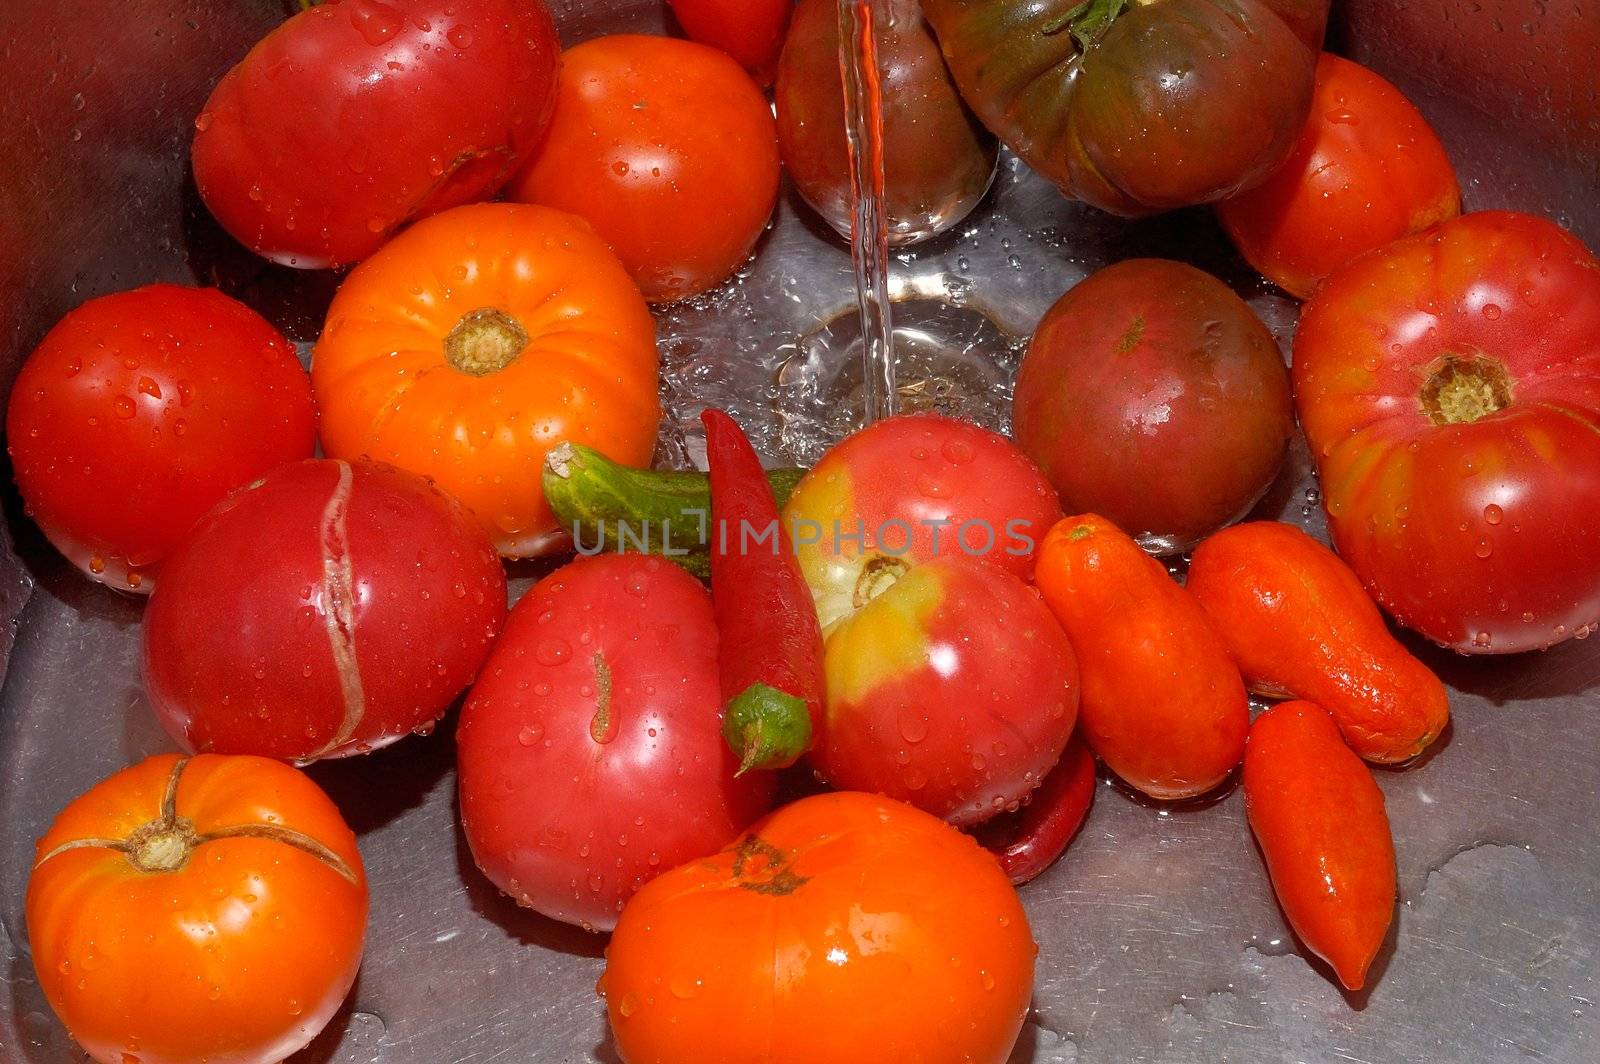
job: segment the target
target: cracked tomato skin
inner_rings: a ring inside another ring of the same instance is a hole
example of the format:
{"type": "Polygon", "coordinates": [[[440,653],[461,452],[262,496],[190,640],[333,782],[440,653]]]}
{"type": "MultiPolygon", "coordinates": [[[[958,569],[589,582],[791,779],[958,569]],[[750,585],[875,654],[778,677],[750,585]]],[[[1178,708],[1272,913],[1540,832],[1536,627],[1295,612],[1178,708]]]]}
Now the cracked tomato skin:
{"type": "Polygon", "coordinates": [[[65,807],[39,842],[26,896],[26,919],[35,972],[47,1000],[77,1042],[100,1064],[277,1064],[309,1043],[335,1014],[354,982],[362,955],[368,903],[366,878],[354,835],[330,799],[304,774],[280,762],[254,757],[199,756],[186,760],[171,754],[152,757],[103,780],[65,807]],[[180,866],[160,871],[135,864],[145,850],[125,853],[102,845],[62,849],[79,840],[126,841],[162,817],[170,790],[172,812],[199,836],[246,827],[258,835],[210,839],[192,846],[180,866]]]}
{"type": "Polygon", "coordinates": [[[1136,215],[1221,199],[1260,182],[1287,158],[1303,128],[1311,99],[1315,64],[1326,24],[1330,0],[1167,0],[1129,4],[1120,0],[922,0],[963,96],[986,124],[1031,167],[1073,196],[1117,214],[1136,215]],[[1067,16],[1114,14],[1107,27],[1081,42],[1067,16]]]}
{"type": "Polygon", "coordinates": [[[1333,718],[1320,705],[1294,700],[1269,708],[1252,724],[1245,753],[1243,776],[1247,815],[1268,867],[1274,890],[1297,936],[1332,967],[1345,989],[1359,990],[1393,920],[1397,890],[1395,853],[1383,795],[1366,765],[1347,747],[1333,718]]]}
{"type": "Polygon", "coordinates": [[[143,666],[147,698],[163,726],[184,749],[300,760],[364,753],[432,725],[475,676],[505,620],[505,574],[483,531],[459,505],[419,477],[377,463],[312,460],[285,466],[234,494],[204,519],[170,563],[143,619],[143,666]]]}
{"type": "Polygon", "coordinates": [[[540,139],[552,113],[559,56],[554,23],[542,0],[327,0],[294,16],[264,38],[218,83],[196,121],[192,166],[200,196],[223,227],[241,243],[275,262],[303,268],[335,267],[364,259],[408,222],[494,194],[540,139]]]}
{"type": "Polygon", "coordinates": [[[1310,117],[1289,160],[1262,184],[1218,205],[1217,214],[1240,253],[1264,276],[1300,299],[1308,298],[1326,275],[1363,253],[1458,215],[1461,196],[1455,172],[1440,140],[1417,109],[1386,79],[1358,64],[1325,52],[1319,60],[1310,117]]]}
{"type": "Polygon", "coordinates": [[[58,549],[92,578],[124,591],[149,593],[163,560],[178,547],[195,523],[227,493],[282,464],[312,456],[315,444],[315,416],[309,383],[288,341],[258,314],[216,290],[159,284],[90,300],[63,317],[24,364],[10,396],[7,419],[8,447],[26,510],[58,549]]]}
{"type": "Polygon", "coordinates": [[[911,1061],[1005,1064],[1028,1012],[1037,950],[1019,899],[994,859],[973,840],[930,815],[884,797],[855,793],[830,793],[802,799],[773,813],[722,852],[673,869],[644,887],[625,909],[612,938],[600,986],[620,1057],[627,1064],[696,1064],[761,1061],[770,1064],[872,1064],[911,1061]]]}
{"type": "Polygon", "coordinates": [[[1300,418],[1316,462],[1333,543],[1373,596],[1401,624],[1461,653],[1509,653],[1544,647],[1590,631],[1600,619],[1600,264],[1579,241],[1551,222],[1522,213],[1472,213],[1364,256],[1330,276],[1304,311],[1296,341],[1293,372],[1300,418]]]}
{"type": "Polygon", "coordinates": [[[575,561],[543,579],[517,604],[462,712],[458,735],[460,804],[465,833],[477,865],[493,883],[523,906],[591,930],[610,930],[625,903],[644,883],[677,864],[716,852],[771,806],[775,776],[758,770],[737,778],[738,759],[722,739],[717,627],[709,594],[697,580],[672,563],[638,554],[606,554],[575,561]]]}
{"type": "Polygon", "coordinates": [[[1071,643],[1036,592],[1010,573],[976,560],[939,558],[913,565],[830,631],[825,644],[826,710],[809,763],[836,788],[881,792],[965,827],[991,818],[1027,800],[1055,766],[1072,733],[1078,710],[1078,664],[1071,643]]]}

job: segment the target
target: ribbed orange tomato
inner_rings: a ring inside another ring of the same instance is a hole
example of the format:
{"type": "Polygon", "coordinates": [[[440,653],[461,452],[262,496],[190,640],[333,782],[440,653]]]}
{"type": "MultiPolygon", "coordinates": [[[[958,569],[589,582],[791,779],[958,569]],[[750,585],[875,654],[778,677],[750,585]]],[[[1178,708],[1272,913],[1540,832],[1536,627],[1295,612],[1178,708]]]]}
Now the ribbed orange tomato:
{"type": "Polygon", "coordinates": [[[314,352],[312,377],[324,449],[331,458],[353,459],[366,456],[421,474],[466,505],[485,524],[502,556],[525,557],[551,550],[563,537],[539,487],[545,454],[561,441],[585,444],[626,465],[646,465],[653,451],[660,416],[653,320],[639,291],[605,243],[581,219],[547,207],[482,203],[452,210],[417,223],[359,266],[342,284],[314,352]]]}
{"type": "Polygon", "coordinates": [[[362,953],[368,900],[366,879],[353,834],[332,802],[307,776],[279,761],[247,756],[161,755],[112,775],[68,805],[39,842],[26,897],[26,917],[36,973],[49,1003],[90,1057],[105,1064],[266,1064],[282,1060],[309,1043],[334,1015],[355,979],[362,953]]]}
{"type": "Polygon", "coordinates": [[[802,799],[768,816],[719,854],[678,867],[645,885],[624,908],[610,945],[602,986],[619,1056],[628,1064],[699,1064],[760,1061],[764,1064],[874,1064],[917,1061],[1001,1064],[1008,1059],[1028,1009],[1036,951],[1022,905],[996,860],[972,839],[927,813],[884,797],[843,791],[802,799]]]}

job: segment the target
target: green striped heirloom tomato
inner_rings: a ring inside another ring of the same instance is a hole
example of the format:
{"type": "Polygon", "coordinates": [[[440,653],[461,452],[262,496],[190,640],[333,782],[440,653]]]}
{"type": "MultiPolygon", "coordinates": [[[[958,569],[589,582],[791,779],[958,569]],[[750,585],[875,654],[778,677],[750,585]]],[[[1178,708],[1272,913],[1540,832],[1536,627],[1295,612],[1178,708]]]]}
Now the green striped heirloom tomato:
{"type": "Polygon", "coordinates": [[[1226,198],[1265,179],[1291,153],[1307,117],[1330,0],[924,0],[923,5],[962,93],[986,125],[1030,165],[1069,194],[1116,214],[1136,215],[1226,198]]]}

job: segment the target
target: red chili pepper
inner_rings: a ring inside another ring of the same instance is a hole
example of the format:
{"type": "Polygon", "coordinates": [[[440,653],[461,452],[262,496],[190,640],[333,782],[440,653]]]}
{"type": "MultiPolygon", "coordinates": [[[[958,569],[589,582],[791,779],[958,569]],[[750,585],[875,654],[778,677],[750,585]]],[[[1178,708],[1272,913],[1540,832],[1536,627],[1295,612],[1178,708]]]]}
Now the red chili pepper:
{"type": "Polygon", "coordinates": [[[794,556],[771,489],[757,455],[739,425],[722,410],[708,409],[701,416],[706,430],[711,494],[711,566],[713,598],[720,636],[719,662],[725,713],[722,733],[741,762],[740,770],[788,768],[808,749],[822,710],[823,642],[813,600],[794,556]]]}
{"type": "Polygon", "coordinates": [[[1056,765],[1047,775],[1026,806],[1013,813],[1004,813],[980,826],[976,833],[979,842],[996,855],[1003,870],[1017,886],[1033,880],[1058,859],[1085,820],[1092,804],[1096,779],[1095,759],[1080,737],[1075,733],[1056,765]]]}

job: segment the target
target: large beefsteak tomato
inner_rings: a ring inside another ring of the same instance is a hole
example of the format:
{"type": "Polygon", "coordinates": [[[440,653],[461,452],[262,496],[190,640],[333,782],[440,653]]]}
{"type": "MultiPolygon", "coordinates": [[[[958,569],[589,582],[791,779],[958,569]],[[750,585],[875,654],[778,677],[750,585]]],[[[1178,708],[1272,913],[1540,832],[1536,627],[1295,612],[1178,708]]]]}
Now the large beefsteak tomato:
{"type": "Polygon", "coordinates": [[[1522,214],[1493,212],[1467,215],[1364,256],[1330,276],[1305,310],[1295,347],[1294,374],[1300,416],[1317,463],[1335,545],[1380,603],[1401,623],[1444,645],[1469,653],[1506,653],[1541,647],[1589,632],[1600,618],[1600,263],[1577,240],[1549,221],[1522,214]]]}
{"type": "Polygon", "coordinates": [[[504,556],[524,557],[547,551],[564,536],[542,495],[541,474],[546,453],[560,441],[586,444],[627,465],[643,466],[652,455],[660,413],[653,320],[638,290],[609,249],[581,219],[538,206],[495,204],[463,207],[417,224],[351,273],[339,290],[314,354],[312,372],[324,450],[330,457],[354,459],[364,455],[427,476],[476,513],[504,556]]]}
{"type": "Polygon", "coordinates": [[[922,0],[961,91],[982,120],[1027,163],[1073,196],[1115,213],[1133,215],[1222,199],[1263,180],[1290,155],[1309,112],[1316,61],[1331,4],[1327,0],[965,0],[922,0]]]}

